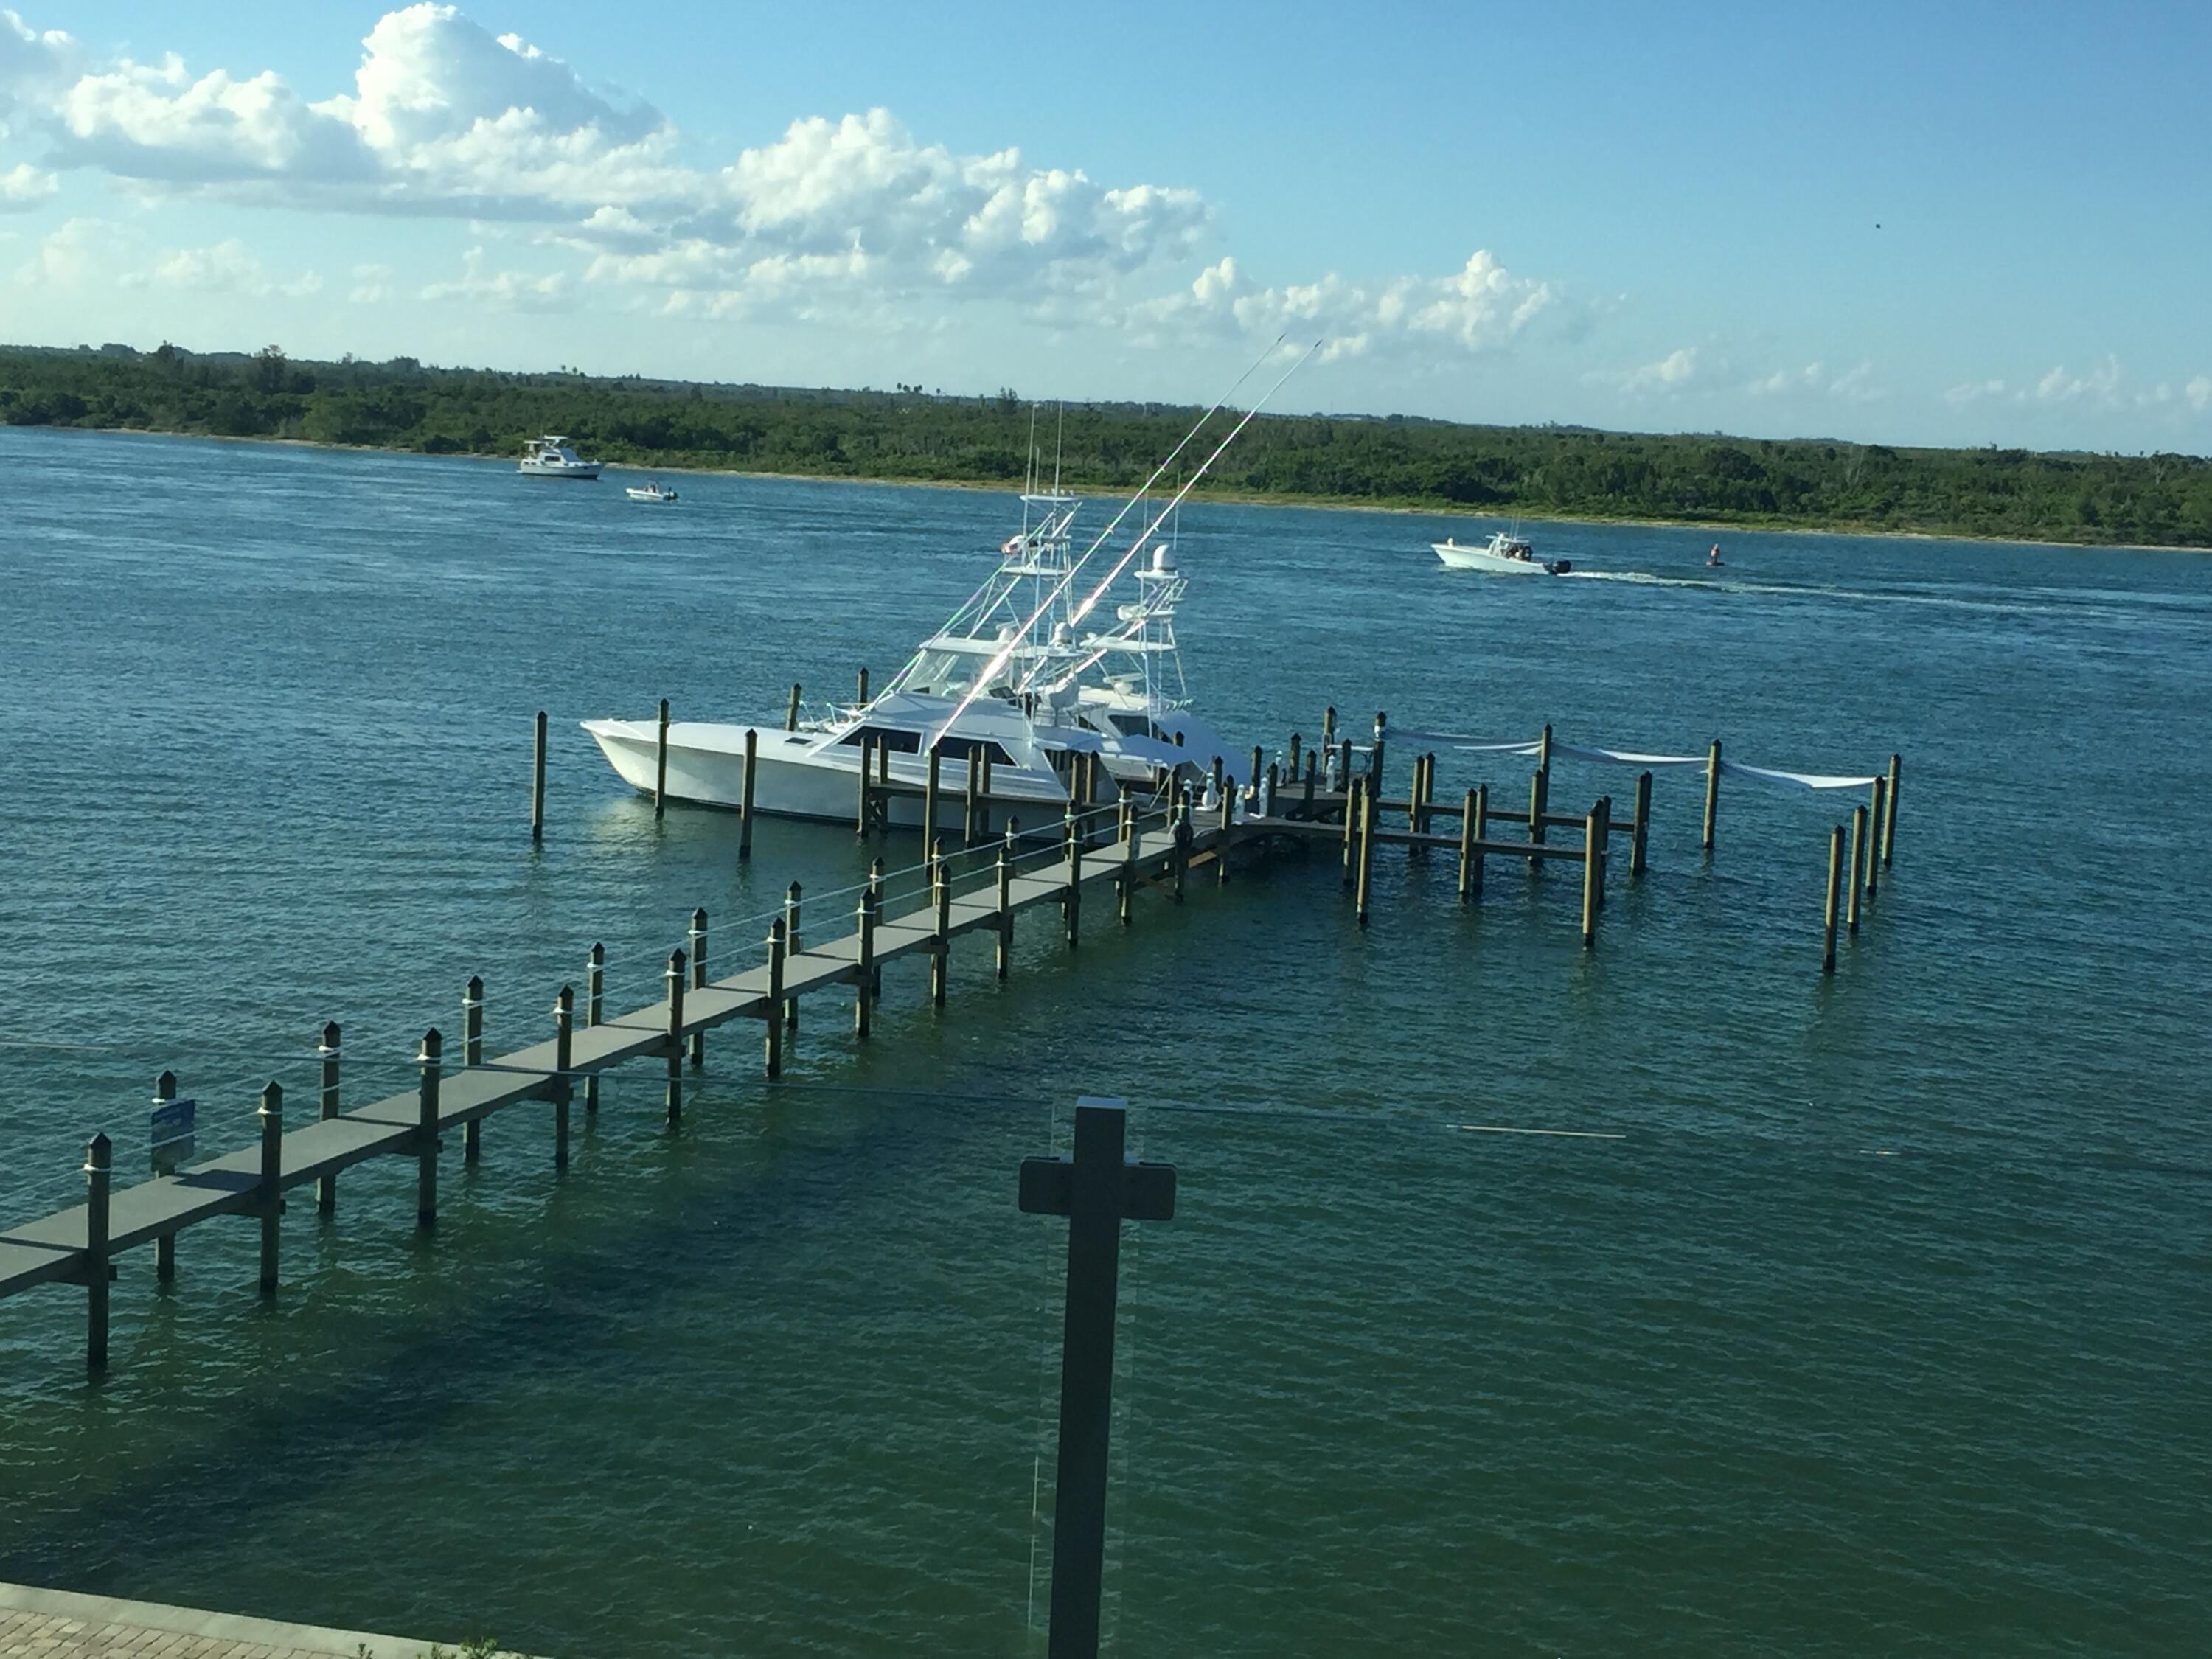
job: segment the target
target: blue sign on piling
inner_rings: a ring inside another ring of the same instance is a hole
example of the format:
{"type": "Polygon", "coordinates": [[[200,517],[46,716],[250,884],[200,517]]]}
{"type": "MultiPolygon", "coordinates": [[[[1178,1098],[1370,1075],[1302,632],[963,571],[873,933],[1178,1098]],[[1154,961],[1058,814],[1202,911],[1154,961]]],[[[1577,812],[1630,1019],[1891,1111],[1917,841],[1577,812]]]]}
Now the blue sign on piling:
{"type": "Polygon", "coordinates": [[[158,1175],[172,1175],[193,1153],[196,1118],[196,1100],[187,1097],[160,1103],[152,1109],[149,1136],[153,1171],[158,1175]]]}

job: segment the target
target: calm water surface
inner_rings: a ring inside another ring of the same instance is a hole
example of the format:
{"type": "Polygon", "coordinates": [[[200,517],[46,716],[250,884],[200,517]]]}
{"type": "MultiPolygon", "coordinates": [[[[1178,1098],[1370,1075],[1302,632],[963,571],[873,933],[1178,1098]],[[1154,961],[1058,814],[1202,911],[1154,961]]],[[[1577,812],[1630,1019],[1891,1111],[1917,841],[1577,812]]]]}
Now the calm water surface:
{"type": "MultiPolygon", "coordinates": [[[[1707,532],[1553,526],[1536,539],[1594,579],[1514,583],[1442,572],[1425,542],[1481,526],[1403,516],[1206,506],[1186,517],[1186,653],[1201,705],[1232,738],[1279,746],[1335,701],[1350,721],[1673,750],[1836,773],[1907,757],[1896,867],[1832,981],[1816,973],[1826,830],[1850,801],[1728,782],[1715,858],[1698,853],[1698,779],[1662,775],[1649,878],[1617,890],[1597,956],[1577,949],[1575,881],[1494,866],[1481,907],[1456,908],[1449,860],[1381,860],[1376,926],[1354,927],[1330,856],[1288,857],[1065,951],[1036,921],[1010,984],[964,951],[942,1015],[907,969],[866,1054],[811,1006],[789,1086],[764,1088],[750,1037],[719,1036],[679,1136],[643,1073],[619,1079],[559,1182],[542,1116],[503,1115],[423,1243],[401,1164],[347,1176],[334,1225],[295,1200],[278,1302],[253,1296],[251,1224],[189,1233],[169,1294],[143,1251],[123,1259],[112,1379],[82,1382],[81,1298],[57,1289],[0,1304],[0,1577],[343,1626],[469,1634],[556,1656],[1041,1652],[1061,1228],[1014,1209],[1018,1159],[1060,1145],[1077,1093],[1127,1095],[1146,1152],[1182,1169],[1179,1217],[1141,1230],[1127,1258],[1108,1628],[1127,1655],[2198,1653],[2212,1643],[2211,1155],[2203,1021],[2212,948],[2212,562],[2181,555],[1729,533],[1725,572],[1700,569],[1707,532]],[[1619,1139],[1488,1134],[1460,1125],[1583,1130],[1619,1139]]],[[[764,823],[744,868],[729,815],[651,809],[623,792],[573,722],[601,713],[774,719],[793,679],[824,696],[890,671],[980,577],[1008,523],[1005,499],[957,492],[700,477],[667,511],[480,463],[0,428],[0,684],[12,721],[1,823],[0,1220],[70,1202],[85,1137],[105,1127],[140,1169],[151,1078],[175,1067],[216,1148],[245,1146],[263,1081],[311,1100],[313,1034],[341,1019],[352,1099],[406,1087],[412,1041],[483,974],[495,1048],[545,1036],[552,993],[604,939],[617,1004],[645,1002],[693,904],[711,911],[713,960],[749,959],[787,881],[838,888],[869,856],[838,830],[764,823]],[[547,841],[526,837],[530,718],[547,708],[556,732],[547,841]]],[[[1554,799],[1576,811],[1627,774],[1561,763],[1554,799]]],[[[1455,757],[1441,784],[1522,794],[1525,775],[1455,757]]]]}

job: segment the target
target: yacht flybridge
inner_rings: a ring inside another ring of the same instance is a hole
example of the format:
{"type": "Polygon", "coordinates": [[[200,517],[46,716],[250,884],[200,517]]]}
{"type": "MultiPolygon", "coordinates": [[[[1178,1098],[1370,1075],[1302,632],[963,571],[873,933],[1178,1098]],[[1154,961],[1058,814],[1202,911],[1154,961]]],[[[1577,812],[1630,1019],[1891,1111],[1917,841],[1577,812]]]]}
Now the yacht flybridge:
{"type": "MultiPolygon", "coordinates": [[[[1212,727],[1192,713],[1174,628],[1188,585],[1175,550],[1179,504],[1268,399],[1261,398],[1165,503],[1150,498],[1176,459],[1224,406],[1210,409],[1142,488],[1079,552],[1074,532],[1080,500],[1036,478],[1021,496],[1022,527],[1000,545],[987,579],[868,702],[823,709],[786,730],[756,725],[755,812],[849,823],[864,753],[879,753],[893,783],[921,788],[933,750],[945,779],[938,829],[957,827],[963,807],[957,770],[978,750],[990,763],[991,830],[1002,830],[1010,815],[1029,833],[1055,834],[1069,806],[1075,756],[1097,755],[1105,780],[1119,791],[1149,796],[1235,755],[1212,727]],[[1135,520],[1127,547],[1110,551],[1116,532],[1135,520]]],[[[742,798],[746,724],[678,722],[668,729],[667,793],[676,799],[735,807],[742,798]]],[[[658,721],[594,719],[582,723],[626,782],[649,793],[657,781],[658,721]]],[[[920,828],[923,805],[917,795],[895,794],[889,803],[893,823],[920,828]]]]}

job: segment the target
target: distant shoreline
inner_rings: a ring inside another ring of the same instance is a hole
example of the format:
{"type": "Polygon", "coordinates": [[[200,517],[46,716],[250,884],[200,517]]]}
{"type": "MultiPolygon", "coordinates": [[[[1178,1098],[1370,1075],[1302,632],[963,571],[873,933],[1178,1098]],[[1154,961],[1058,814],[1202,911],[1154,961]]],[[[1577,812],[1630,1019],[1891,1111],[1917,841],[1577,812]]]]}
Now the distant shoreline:
{"type": "MultiPolygon", "coordinates": [[[[2212,545],[2082,541],[1947,531],[1885,529],[1845,521],[1768,523],[1597,515],[1527,510],[1502,514],[1437,507],[1401,501],[1358,500],[1210,487],[1201,500],[1212,503],[1383,514],[1496,524],[1534,523],[1687,530],[1717,535],[1734,533],[1846,536],[1864,538],[2024,546],[2083,551],[2111,550],[2196,555],[2212,553],[2212,545]]],[[[438,453],[398,446],[347,444],[285,436],[226,434],[138,427],[86,427],[52,424],[19,429],[78,434],[139,436],[363,454],[404,456],[430,461],[513,462],[514,457],[461,450],[438,453]]],[[[657,473],[723,477],[752,477],[803,483],[934,489],[1004,495],[1012,486],[1001,480],[932,478],[609,461],[603,466],[647,477],[657,473]]]]}

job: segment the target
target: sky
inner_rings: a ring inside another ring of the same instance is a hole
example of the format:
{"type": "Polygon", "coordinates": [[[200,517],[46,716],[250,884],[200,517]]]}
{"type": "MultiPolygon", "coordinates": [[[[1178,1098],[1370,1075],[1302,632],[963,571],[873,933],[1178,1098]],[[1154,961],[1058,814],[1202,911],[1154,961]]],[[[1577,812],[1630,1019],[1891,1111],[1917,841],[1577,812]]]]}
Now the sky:
{"type": "Polygon", "coordinates": [[[1089,8],[471,0],[466,5],[14,0],[0,7],[0,342],[253,350],[776,383],[1210,403],[1279,337],[1322,347],[1278,399],[1281,409],[1910,443],[2212,453],[2212,6],[1805,3],[1795,5],[1139,3],[1089,8]]]}

